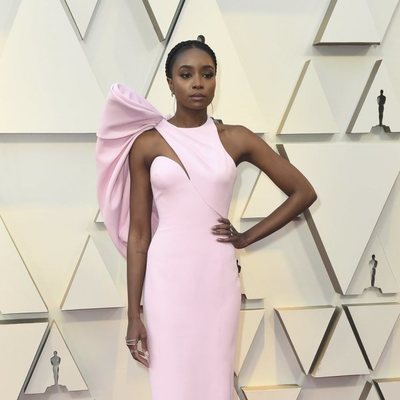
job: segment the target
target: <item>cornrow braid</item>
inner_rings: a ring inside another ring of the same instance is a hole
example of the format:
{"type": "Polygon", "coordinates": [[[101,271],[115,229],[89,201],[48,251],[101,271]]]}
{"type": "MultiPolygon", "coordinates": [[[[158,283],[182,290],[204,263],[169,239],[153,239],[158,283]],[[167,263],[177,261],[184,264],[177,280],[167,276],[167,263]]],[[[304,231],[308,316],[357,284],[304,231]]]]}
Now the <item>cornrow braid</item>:
{"type": "Polygon", "coordinates": [[[215,73],[217,68],[217,62],[216,57],[214,52],[204,41],[204,36],[200,35],[197,40],[189,40],[180,42],[172,48],[167,57],[165,67],[165,73],[168,78],[172,78],[172,68],[177,56],[181,53],[192,48],[196,48],[204,51],[209,54],[213,61],[215,65],[215,73]]]}

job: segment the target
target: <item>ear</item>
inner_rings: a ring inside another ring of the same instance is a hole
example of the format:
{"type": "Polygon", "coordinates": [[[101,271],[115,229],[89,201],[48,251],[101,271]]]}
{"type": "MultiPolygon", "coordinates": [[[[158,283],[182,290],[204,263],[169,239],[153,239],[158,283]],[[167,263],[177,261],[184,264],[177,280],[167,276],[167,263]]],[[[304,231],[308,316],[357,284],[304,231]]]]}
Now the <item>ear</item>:
{"type": "Polygon", "coordinates": [[[170,90],[173,94],[174,92],[173,83],[171,78],[167,78],[167,82],[170,90]]]}

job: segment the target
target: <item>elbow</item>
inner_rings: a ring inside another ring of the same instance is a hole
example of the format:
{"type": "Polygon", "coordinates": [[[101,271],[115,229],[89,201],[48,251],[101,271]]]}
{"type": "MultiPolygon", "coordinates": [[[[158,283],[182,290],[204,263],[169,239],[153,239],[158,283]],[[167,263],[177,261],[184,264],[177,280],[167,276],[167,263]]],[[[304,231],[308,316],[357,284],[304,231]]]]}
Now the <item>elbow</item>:
{"type": "Polygon", "coordinates": [[[133,229],[129,231],[127,244],[128,249],[135,249],[135,251],[144,252],[148,253],[147,252],[148,249],[151,241],[151,236],[150,231],[146,230],[142,231],[139,231],[135,229],[133,229]]]}
{"type": "Polygon", "coordinates": [[[313,187],[309,184],[298,188],[293,193],[298,202],[299,208],[301,208],[303,211],[309,208],[317,199],[317,195],[313,187]]]}
{"type": "Polygon", "coordinates": [[[309,208],[317,199],[317,195],[313,187],[311,186],[305,191],[304,196],[305,201],[306,205],[306,208],[309,208]]]}

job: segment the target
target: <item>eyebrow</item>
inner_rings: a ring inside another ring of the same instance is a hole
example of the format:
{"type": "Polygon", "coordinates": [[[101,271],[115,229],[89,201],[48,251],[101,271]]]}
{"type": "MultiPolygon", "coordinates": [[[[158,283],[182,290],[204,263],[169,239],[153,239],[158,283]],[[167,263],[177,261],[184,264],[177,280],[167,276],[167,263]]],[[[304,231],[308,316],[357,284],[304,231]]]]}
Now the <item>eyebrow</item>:
{"type": "MultiPolygon", "coordinates": [[[[195,68],[191,65],[182,65],[178,68],[180,69],[185,68],[191,69],[195,68]]],[[[210,65],[204,65],[200,68],[210,68],[214,69],[214,66],[210,65]]]]}

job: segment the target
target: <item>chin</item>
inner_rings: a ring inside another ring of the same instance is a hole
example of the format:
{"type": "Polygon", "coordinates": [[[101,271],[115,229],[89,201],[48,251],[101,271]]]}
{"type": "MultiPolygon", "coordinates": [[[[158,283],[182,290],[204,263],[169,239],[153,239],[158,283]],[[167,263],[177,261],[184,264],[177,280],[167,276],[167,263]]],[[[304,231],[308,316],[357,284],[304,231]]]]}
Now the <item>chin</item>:
{"type": "Polygon", "coordinates": [[[198,110],[196,111],[207,109],[207,108],[209,105],[209,103],[205,103],[203,104],[199,104],[195,105],[191,104],[185,105],[186,108],[192,110],[198,110]]]}

